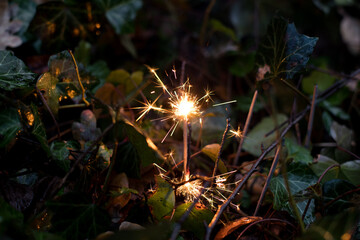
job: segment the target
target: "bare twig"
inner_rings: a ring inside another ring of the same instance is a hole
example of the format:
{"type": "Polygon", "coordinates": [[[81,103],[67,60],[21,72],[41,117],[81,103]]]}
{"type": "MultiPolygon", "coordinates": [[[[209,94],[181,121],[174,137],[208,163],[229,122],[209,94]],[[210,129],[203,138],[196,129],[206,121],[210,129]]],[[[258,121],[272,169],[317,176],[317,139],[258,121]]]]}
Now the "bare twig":
{"type": "Polygon", "coordinates": [[[241,139],[238,147],[234,161],[234,165],[237,165],[240,155],[241,151],[245,136],[246,136],[251,120],[255,103],[257,98],[258,93],[257,89],[254,93],[250,107],[248,113],[244,128],[244,129],[241,135],[241,139]]]}
{"type": "Polygon", "coordinates": [[[306,147],[304,148],[309,148],[310,142],[311,134],[313,127],[313,123],[315,111],[315,103],[317,94],[317,90],[318,88],[316,84],[314,87],[313,94],[313,96],[311,104],[310,114],[308,122],[307,132],[304,146],[306,147]]]}
{"type": "Polygon", "coordinates": [[[257,160],[236,187],[231,194],[222,205],[220,205],[212,220],[208,226],[207,228],[205,240],[209,240],[211,235],[212,231],[216,225],[220,218],[223,212],[234,198],[247,181],[263,159],[276,145],[280,143],[280,141],[291,128],[291,127],[303,118],[306,114],[310,108],[308,105],[308,107],[298,114],[296,118],[281,132],[280,137],[271,144],[268,148],[264,150],[257,160]]]}
{"type": "Polygon", "coordinates": [[[255,210],[253,215],[256,216],[259,210],[263,200],[268,187],[273,174],[276,168],[278,161],[281,148],[281,144],[279,144],[277,148],[277,149],[272,165],[268,175],[267,178],[266,182],[263,188],[259,199],[255,210]]]}
{"type": "Polygon", "coordinates": [[[181,217],[177,223],[175,225],[172,234],[170,238],[170,240],[176,240],[180,230],[181,230],[181,225],[183,224],[190,214],[190,213],[198,202],[201,196],[205,190],[209,185],[210,184],[206,183],[199,194],[194,201],[186,211],[181,217]]]}
{"type": "Polygon", "coordinates": [[[214,181],[214,177],[215,177],[218,166],[218,163],[220,159],[220,156],[222,152],[224,145],[226,136],[230,128],[230,118],[227,118],[227,123],[226,128],[223,134],[223,136],[221,142],[220,148],[216,159],[215,162],[215,163],[212,175],[212,179],[211,186],[214,181]]]}
{"type": "Polygon", "coordinates": [[[68,51],[70,54],[72,58],[75,68],[77,75],[77,79],[82,92],[82,98],[83,102],[87,105],[85,106],[89,106],[91,104],[86,100],[85,95],[85,91],[86,91],[82,84],[78,68],[75,58],[71,50],[68,50],[68,51]]]}
{"type": "Polygon", "coordinates": [[[238,235],[237,239],[241,239],[240,238],[248,229],[254,225],[262,222],[273,221],[281,222],[285,223],[289,225],[294,229],[296,229],[296,227],[291,223],[285,220],[274,218],[267,218],[269,219],[264,219],[258,220],[254,222],[253,222],[250,224],[238,235]]]}
{"type": "Polygon", "coordinates": [[[210,13],[215,4],[216,0],[211,0],[211,1],[206,9],[205,13],[204,18],[201,29],[199,42],[201,47],[202,46],[204,45],[204,42],[206,30],[208,23],[210,13]]]}

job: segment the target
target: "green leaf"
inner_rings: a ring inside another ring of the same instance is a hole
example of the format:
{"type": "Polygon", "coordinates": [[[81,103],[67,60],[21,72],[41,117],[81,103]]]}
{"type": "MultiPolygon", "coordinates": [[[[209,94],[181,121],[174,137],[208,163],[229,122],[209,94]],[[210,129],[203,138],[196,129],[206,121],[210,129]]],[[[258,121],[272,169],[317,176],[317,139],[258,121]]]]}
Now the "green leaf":
{"type": "Polygon", "coordinates": [[[108,229],[110,225],[110,219],[106,212],[101,209],[91,202],[89,198],[80,193],[68,193],[62,196],[58,201],[52,201],[47,203],[48,208],[53,212],[53,216],[51,220],[52,227],[52,231],[59,234],[66,239],[78,239],[93,238],[108,229]]]}
{"type": "MultiPolygon", "coordinates": [[[[327,168],[333,165],[338,164],[339,163],[330,158],[323,155],[318,155],[318,156],[314,163],[310,165],[310,167],[315,174],[319,177],[322,175],[327,168]]],[[[339,178],[340,171],[339,167],[335,167],[333,168],[327,172],[322,181],[323,183],[329,180],[339,178]]]]}
{"type": "MultiPolygon", "coordinates": [[[[215,162],[218,156],[218,154],[220,150],[220,145],[218,144],[210,144],[208,145],[207,145],[201,149],[202,153],[203,153],[209,157],[209,158],[215,162]]],[[[227,169],[222,159],[219,159],[218,166],[219,171],[222,173],[226,173],[227,171],[227,169]]]]}
{"type": "MultiPolygon", "coordinates": [[[[162,222],[162,223],[154,225],[152,225],[143,230],[124,230],[118,231],[106,238],[106,240],[113,240],[126,239],[133,240],[131,239],[137,240],[135,239],[148,240],[166,240],[170,239],[171,234],[172,230],[172,226],[170,223],[166,222],[162,222]]],[[[179,237],[178,240],[180,240],[179,237]]]]}
{"type": "Polygon", "coordinates": [[[39,142],[42,148],[46,153],[49,156],[51,156],[50,148],[49,148],[47,140],[46,131],[44,126],[41,120],[38,112],[38,108],[33,104],[31,104],[31,109],[34,116],[34,120],[33,127],[31,133],[39,142]]]}
{"type": "Polygon", "coordinates": [[[94,93],[105,83],[105,79],[106,79],[110,72],[110,71],[105,61],[101,60],[97,61],[94,64],[87,66],[86,70],[90,73],[89,74],[99,80],[99,81],[98,85],[94,87],[91,91],[94,93]]]}
{"type": "Polygon", "coordinates": [[[3,109],[0,113],[0,133],[1,135],[0,148],[3,148],[15,138],[17,134],[22,128],[22,126],[18,112],[15,108],[10,108],[8,109],[3,109]]]}
{"type": "Polygon", "coordinates": [[[28,87],[35,81],[36,74],[32,73],[25,65],[21,60],[14,56],[14,54],[10,51],[0,50],[0,88],[7,91],[11,91],[15,89],[20,89],[28,87]]]}
{"type": "Polygon", "coordinates": [[[303,235],[299,237],[299,240],[325,240],[334,239],[332,240],[339,239],[352,239],[351,236],[358,223],[360,214],[359,208],[353,208],[341,212],[335,215],[330,216],[326,216],[321,219],[310,226],[303,235]]]}
{"type": "Polygon", "coordinates": [[[172,211],[175,205],[175,194],[172,186],[163,179],[157,175],[156,179],[157,183],[157,187],[156,191],[148,200],[148,204],[151,206],[154,217],[158,220],[162,220],[164,216],[171,214],[172,211]]]}
{"type": "MultiPolygon", "coordinates": [[[[254,128],[250,130],[245,138],[243,146],[243,149],[248,152],[255,156],[260,156],[262,152],[261,149],[261,145],[265,148],[269,146],[275,139],[276,141],[276,132],[273,133],[266,137],[265,136],[266,134],[275,128],[274,118],[276,117],[277,121],[278,124],[283,122],[287,120],[286,116],[282,114],[277,114],[276,116],[272,117],[266,117],[262,119],[260,123],[257,124],[254,128]]],[[[283,129],[281,127],[280,131],[283,129]]]]}
{"type": "MultiPolygon", "coordinates": [[[[349,191],[356,189],[356,187],[352,184],[345,180],[339,179],[334,179],[324,183],[323,188],[323,200],[324,204],[326,204],[343,194],[349,191]]],[[[342,197],[334,202],[326,208],[327,213],[334,214],[334,213],[338,213],[346,209],[347,208],[356,206],[356,200],[354,197],[356,196],[356,192],[353,192],[342,197]]],[[[357,196],[357,197],[359,201],[359,197],[357,196]]]]}
{"type": "Polygon", "coordinates": [[[220,32],[227,36],[232,40],[235,42],[237,42],[237,40],[234,30],[224,25],[223,23],[216,19],[211,19],[210,21],[210,25],[214,31],[220,32]]]}
{"type": "Polygon", "coordinates": [[[32,234],[34,238],[34,240],[64,240],[63,238],[59,236],[48,232],[40,231],[33,231],[32,234]]]}
{"type": "Polygon", "coordinates": [[[139,86],[143,80],[143,73],[142,71],[138,71],[134,72],[131,74],[126,71],[127,70],[122,69],[118,69],[111,72],[110,73],[106,79],[106,82],[109,82],[115,85],[115,86],[120,85],[124,87],[125,93],[125,94],[129,94],[131,91],[135,89],[135,85],[139,86]]]}
{"type": "MultiPolygon", "coordinates": [[[[297,197],[302,192],[317,182],[317,177],[313,173],[309,167],[305,164],[298,162],[294,162],[288,165],[287,172],[288,181],[291,193],[293,195],[297,194],[297,197]]],[[[270,190],[274,196],[273,204],[275,210],[283,210],[287,211],[294,216],[293,211],[289,202],[289,196],[285,185],[283,175],[279,175],[272,178],[270,182],[270,190]]],[[[313,200],[305,216],[304,221],[305,224],[309,224],[315,220],[313,213],[314,207],[313,200]]],[[[306,196],[301,196],[296,204],[301,216],[304,211],[307,203],[306,196]]]]}
{"type": "MultiPolygon", "coordinates": [[[[252,96],[247,95],[249,96],[240,96],[236,98],[237,102],[236,103],[235,109],[247,113],[251,104],[253,96],[251,95],[252,96]]],[[[254,112],[258,112],[260,110],[264,108],[264,106],[260,101],[256,101],[253,110],[254,112]]]]}
{"type": "Polygon", "coordinates": [[[126,70],[122,69],[116,69],[118,70],[111,71],[109,75],[107,76],[106,81],[107,82],[109,82],[115,85],[122,84],[124,84],[128,79],[129,81],[130,75],[126,70]]]}
{"type": "Polygon", "coordinates": [[[285,138],[285,142],[284,143],[287,150],[288,156],[287,154],[287,159],[293,159],[294,162],[299,162],[308,164],[313,162],[313,158],[311,155],[309,150],[297,144],[295,141],[288,138],[285,138]]]}
{"type": "Polygon", "coordinates": [[[105,144],[101,144],[99,147],[98,151],[96,156],[100,164],[100,166],[103,170],[104,169],[110,165],[110,160],[113,154],[113,149],[109,149],[105,144]]]}
{"type": "Polygon", "coordinates": [[[80,41],[78,45],[75,49],[74,54],[74,56],[77,62],[81,63],[86,66],[89,64],[91,55],[90,57],[91,51],[90,53],[91,48],[91,44],[90,43],[83,40],[81,41],[80,41]]]}
{"type": "Polygon", "coordinates": [[[52,112],[55,116],[57,116],[59,107],[59,92],[57,88],[56,89],[56,85],[58,82],[58,78],[54,77],[51,73],[47,72],[40,76],[37,82],[36,87],[41,91],[45,93],[43,95],[52,112]]]}
{"type": "Polygon", "coordinates": [[[18,211],[14,208],[1,197],[0,198],[0,234],[5,232],[8,227],[16,226],[16,227],[20,228],[20,227],[23,223],[24,218],[22,213],[18,211]]]}
{"type": "MultiPolygon", "coordinates": [[[[324,91],[333,84],[336,80],[337,79],[333,76],[319,71],[312,71],[309,76],[303,78],[301,82],[303,91],[308,94],[312,94],[314,89],[314,86],[317,85],[320,92],[324,91]]],[[[327,69],[327,60],[325,59],[320,58],[313,61],[313,64],[320,68],[325,69],[327,69]]]]}
{"type": "MultiPolygon", "coordinates": [[[[190,213],[188,217],[182,225],[182,229],[186,230],[193,233],[199,239],[204,239],[205,231],[206,233],[205,225],[210,223],[214,215],[213,212],[208,209],[207,209],[202,206],[195,206],[190,213]]],[[[178,221],[184,213],[185,213],[192,203],[184,203],[178,206],[177,206],[173,217],[174,221],[178,221]]]]}
{"type": "Polygon", "coordinates": [[[70,161],[68,157],[69,157],[69,151],[67,148],[67,144],[64,142],[52,142],[50,146],[50,150],[53,158],[58,167],[59,167],[66,172],[68,172],[70,168],[70,161]]]}
{"type": "Polygon", "coordinates": [[[360,160],[356,160],[352,161],[348,161],[342,164],[341,165],[341,171],[350,182],[355,185],[360,185],[360,175],[359,177],[360,169],[360,160]]]}
{"type": "MultiPolygon", "coordinates": [[[[343,148],[351,151],[351,149],[353,138],[353,131],[345,126],[341,125],[334,121],[331,126],[330,133],[331,137],[336,141],[337,145],[343,148]]],[[[338,149],[335,149],[335,160],[341,163],[346,161],[350,159],[350,155],[338,149]]]]}
{"type": "Polygon", "coordinates": [[[106,3],[104,1],[102,5],[109,4],[105,6],[106,12],[106,17],[109,22],[115,30],[117,34],[131,33],[133,30],[133,21],[135,20],[137,12],[142,6],[142,0],[111,0],[106,3]]]}
{"type": "Polygon", "coordinates": [[[230,64],[229,70],[232,74],[239,77],[243,77],[245,76],[253,70],[255,65],[255,53],[252,52],[252,53],[246,55],[236,54],[234,59],[231,62],[231,66],[230,64]]]}
{"type": "Polygon", "coordinates": [[[111,197],[115,197],[130,193],[139,194],[137,190],[129,188],[123,187],[121,188],[120,188],[115,191],[110,191],[110,193],[111,197]]]}
{"type": "Polygon", "coordinates": [[[131,142],[127,142],[117,147],[118,148],[116,157],[115,170],[118,172],[122,172],[126,173],[127,176],[134,178],[140,178],[141,174],[140,173],[140,169],[141,161],[137,152],[137,151],[134,146],[131,142]]]}
{"type": "Polygon", "coordinates": [[[337,107],[331,104],[327,101],[324,101],[319,105],[323,107],[334,116],[340,118],[338,119],[346,120],[350,120],[350,116],[343,110],[339,107],[337,107]]]}
{"type": "Polygon", "coordinates": [[[124,132],[129,139],[129,140],[136,150],[137,153],[141,161],[141,165],[144,167],[148,166],[151,164],[155,163],[159,163],[159,160],[156,155],[155,152],[157,150],[156,147],[151,140],[147,138],[141,133],[139,129],[129,123],[121,122],[117,123],[124,129],[124,132]]]}

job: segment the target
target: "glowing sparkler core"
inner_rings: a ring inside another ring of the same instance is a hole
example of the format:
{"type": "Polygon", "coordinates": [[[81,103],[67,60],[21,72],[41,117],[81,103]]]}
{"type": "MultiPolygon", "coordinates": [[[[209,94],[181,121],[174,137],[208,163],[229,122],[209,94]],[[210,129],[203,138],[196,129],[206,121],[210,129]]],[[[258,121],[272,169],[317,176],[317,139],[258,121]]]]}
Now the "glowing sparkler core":
{"type": "Polygon", "coordinates": [[[200,114],[199,113],[198,106],[197,106],[195,101],[192,101],[186,93],[181,97],[179,101],[176,102],[171,104],[174,112],[174,115],[185,119],[183,120],[188,120],[188,118],[192,115],[200,114]]]}

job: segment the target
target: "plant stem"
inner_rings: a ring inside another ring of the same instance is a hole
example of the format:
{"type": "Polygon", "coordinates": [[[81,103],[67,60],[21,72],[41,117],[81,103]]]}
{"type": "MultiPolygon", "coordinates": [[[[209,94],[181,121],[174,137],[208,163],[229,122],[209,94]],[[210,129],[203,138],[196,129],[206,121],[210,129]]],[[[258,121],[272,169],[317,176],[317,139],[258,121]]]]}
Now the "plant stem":
{"type": "Polygon", "coordinates": [[[235,167],[238,163],[238,162],[240,155],[241,151],[245,136],[246,136],[251,120],[255,103],[257,98],[258,93],[257,89],[254,93],[250,107],[248,113],[244,128],[243,132],[242,132],[240,141],[236,154],[234,161],[234,162],[235,167]]]}
{"type": "Polygon", "coordinates": [[[212,185],[214,181],[214,177],[215,177],[218,166],[218,163],[220,159],[220,155],[221,155],[223,149],[226,136],[230,128],[230,118],[227,118],[227,123],[225,131],[224,131],[220,147],[217,157],[217,159],[215,161],[214,169],[213,169],[211,185],[212,185]]]}
{"type": "Polygon", "coordinates": [[[277,148],[273,162],[271,168],[267,177],[267,179],[262,191],[259,199],[254,213],[253,216],[256,216],[259,210],[263,200],[268,187],[271,179],[276,168],[278,162],[279,156],[281,149],[281,144],[279,144],[277,148]]]}
{"type": "Polygon", "coordinates": [[[313,126],[314,115],[315,111],[315,103],[317,94],[317,90],[318,88],[316,84],[314,87],[313,94],[313,96],[311,105],[310,114],[308,122],[307,133],[304,146],[306,147],[304,148],[309,148],[311,135],[312,130],[313,126]]]}
{"type": "Polygon", "coordinates": [[[75,68],[77,75],[77,79],[81,89],[82,93],[82,98],[83,102],[87,105],[85,106],[89,106],[91,104],[86,100],[85,95],[85,91],[86,91],[82,84],[78,68],[75,58],[71,50],[68,50],[68,51],[70,54],[72,58],[75,68]]]}
{"type": "Polygon", "coordinates": [[[190,122],[186,120],[186,122],[184,119],[183,126],[183,134],[184,152],[184,165],[183,176],[183,180],[186,181],[190,179],[190,173],[189,166],[190,152],[191,134],[191,126],[190,122]]]}

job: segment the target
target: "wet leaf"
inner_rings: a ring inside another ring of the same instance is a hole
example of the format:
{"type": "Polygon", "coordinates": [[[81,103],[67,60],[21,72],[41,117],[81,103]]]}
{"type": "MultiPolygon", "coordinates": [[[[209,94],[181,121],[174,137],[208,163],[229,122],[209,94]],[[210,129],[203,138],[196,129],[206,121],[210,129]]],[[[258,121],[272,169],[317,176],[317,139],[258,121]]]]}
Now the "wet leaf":
{"type": "MultiPolygon", "coordinates": [[[[243,149],[248,152],[255,156],[259,156],[262,152],[261,150],[261,146],[265,148],[269,146],[276,138],[276,132],[273,133],[266,137],[264,137],[265,135],[266,134],[275,128],[274,118],[276,117],[277,121],[278,124],[283,122],[287,120],[286,116],[282,114],[278,114],[274,117],[266,117],[262,119],[260,123],[257,124],[254,128],[250,130],[245,138],[243,146],[243,149]]],[[[282,128],[281,127],[280,132],[282,128]]]]}
{"type": "Polygon", "coordinates": [[[158,221],[162,221],[163,217],[169,215],[172,211],[175,205],[175,194],[172,186],[160,177],[158,176],[156,177],[157,185],[156,191],[148,200],[148,204],[151,208],[154,216],[158,221]]]}
{"type": "Polygon", "coordinates": [[[293,159],[294,162],[299,162],[308,164],[313,162],[313,158],[311,155],[309,150],[299,145],[294,141],[288,138],[285,138],[285,142],[284,143],[287,150],[287,159],[293,159]]]}
{"type": "Polygon", "coordinates": [[[39,90],[39,91],[43,92],[43,95],[46,101],[52,112],[55,116],[57,116],[59,107],[59,97],[60,95],[56,85],[58,82],[58,78],[54,77],[51,73],[48,72],[41,75],[38,80],[36,86],[39,90]]]}
{"type": "Polygon", "coordinates": [[[53,158],[57,166],[61,168],[63,171],[68,172],[70,168],[70,161],[68,157],[69,157],[69,151],[65,142],[61,142],[57,141],[56,142],[52,142],[50,146],[50,150],[53,158]]]}
{"type": "MultiPolygon", "coordinates": [[[[206,230],[205,228],[205,224],[209,224],[212,219],[214,215],[213,212],[208,209],[200,204],[198,204],[193,208],[188,217],[182,225],[182,229],[192,232],[196,237],[200,239],[204,239],[205,234],[206,230]]],[[[176,208],[173,219],[174,221],[178,221],[184,213],[185,213],[192,203],[185,203],[176,207],[176,208]]]]}
{"type": "Polygon", "coordinates": [[[0,113],[0,133],[1,135],[0,148],[4,148],[8,144],[15,138],[17,134],[22,128],[22,126],[18,112],[15,108],[11,108],[7,109],[3,109],[0,113]]]}
{"type": "Polygon", "coordinates": [[[105,14],[107,19],[114,29],[117,34],[131,33],[133,30],[133,22],[136,17],[137,12],[142,6],[142,0],[116,0],[108,2],[101,1],[100,5],[101,4],[107,12],[105,14]]]}
{"type": "Polygon", "coordinates": [[[66,239],[78,239],[93,238],[100,233],[106,231],[110,224],[110,220],[108,216],[105,212],[90,201],[85,195],[78,193],[68,193],[60,197],[59,201],[54,201],[48,202],[47,206],[54,213],[51,221],[52,225],[52,231],[59,234],[66,239]]]}
{"type": "Polygon", "coordinates": [[[36,74],[32,73],[25,65],[21,60],[14,56],[14,55],[11,51],[1,50],[0,53],[0,88],[4,90],[9,91],[16,89],[20,89],[28,87],[35,81],[36,74]]]}
{"type": "Polygon", "coordinates": [[[214,240],[219,240],[223,239],[237,229],[242,226],[247,225],[251,223],[262,219],[262,217],[250,216],[248,217],[241,217],[241,218],[234,221],[228,223],[221,229],[220,230],[215,237],[214,240]]]}
{"type": "MultiPolygon", "coordinates": [[[[317,182],[317,178],[308,166],[309,165],[299,162],[292,162],[287,168],[287,173],[288,181],[290,189],[292,196],[304,190],[313,185],[317,182]]],[[[277,176],[272,178],[270,182],[270,190],[274,196],[273,205],[275,210],[284,210],[288,212],[293,215],[293,211],[289,203],[289,196],[285,186],[284,179],[282,175],[277,176]]],[[[304,219],[304,223],[308,224],[312,223],[315,219],[313,214],[314,206],[313,201],[309,208],[304,219]]],[[[300,198],[300,201],[296,203],[300,216],[303,213],[307,203],[306,196],[300,198]]]]}
{"type": "Polygon", "coordinates": [[[328,216],[324,217],[310,226],[303,235],[299,237],[299,240],[326,240],[333,239],[350,240],[354,229],[357,225],[359,220],[360,213],[358,208],[352,208],[341,212],[336,215],[328,216]]]}
{"type": "MultiPolygon", "coordinates": [[[[220,150],[220,145],[218,144],[210,144],[208,145],[207,145],[201,149],[202,153],[203,153],[209,157],[209,158],[215,162],[218,156],[218,154],[220,150]]],[[[222,173],[226,173],[227,171],[227,169],[222,159],[219,159],[218,166],[219,171],[222,173]]]]}

